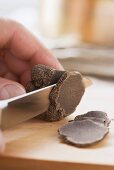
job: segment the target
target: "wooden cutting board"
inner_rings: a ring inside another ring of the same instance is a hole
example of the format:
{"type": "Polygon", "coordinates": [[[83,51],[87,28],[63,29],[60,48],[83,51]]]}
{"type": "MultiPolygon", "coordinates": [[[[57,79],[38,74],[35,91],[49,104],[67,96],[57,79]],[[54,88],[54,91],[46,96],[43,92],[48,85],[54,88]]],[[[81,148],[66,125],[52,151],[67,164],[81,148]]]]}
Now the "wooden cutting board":
{"type": "Polygon", "coordinates": [[[7,170],[12,169],[20,170],[27,169],[27,170],[31,169],[48,170],[52,169],[59,170],[57,169],[66,170],[75,170],[73,169],[82,170],[114,170],[114,121],[111,122],[110,128],[110,132],[103,141],[91,146],[84,148],[78,148],[74,146],[63,143],[60,139],[57,132],[58,128],[70,120],[74,118],[76,114],[82,114],[87,112],[91,110],[99,110],[106,111],[110,118],[114,118],[114,82],[110,81],[105,81],[93,79],[93,83],[94,85],[87,89],[85,94],[76,112],[72,115],[65,119],[58,122],[46,122],[35,119],[29,121],[12,128],[3,132],[4,137],[6,145],[5,151],[0,157],[0,170],[7,170]]]}

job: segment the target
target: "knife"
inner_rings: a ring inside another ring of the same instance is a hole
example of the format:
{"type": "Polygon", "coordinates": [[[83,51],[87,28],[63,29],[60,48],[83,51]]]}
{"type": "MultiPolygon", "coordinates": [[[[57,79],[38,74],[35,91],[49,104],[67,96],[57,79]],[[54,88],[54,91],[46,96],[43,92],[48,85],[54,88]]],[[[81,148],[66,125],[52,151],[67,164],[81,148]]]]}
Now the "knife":
{"type": "MultiPolygon", "coordinates": [[[[27,93],[10,99],[0,101],[0,128],[3,130],[11,127],[28,120],[48,110],[49,102],[49,96],[50,92],[52,89],[56,84],[50,86],[48,86],[44,88],[27,93]]],[[[82,81],[85,87],[85,88],[91,85],[92,83],[90,79],[86,78],[83,77],[82,81]]]]}
{"type": "Polygon", "coordinates": [[[3,130],[11,127],[28,120],[46,111],[47,111],[49,104],[49,94],[52,89],[55,85],[55,84],[38,90],[21,95],[20,96],[5,100],[0,101],[0,128],[3,130]]]}

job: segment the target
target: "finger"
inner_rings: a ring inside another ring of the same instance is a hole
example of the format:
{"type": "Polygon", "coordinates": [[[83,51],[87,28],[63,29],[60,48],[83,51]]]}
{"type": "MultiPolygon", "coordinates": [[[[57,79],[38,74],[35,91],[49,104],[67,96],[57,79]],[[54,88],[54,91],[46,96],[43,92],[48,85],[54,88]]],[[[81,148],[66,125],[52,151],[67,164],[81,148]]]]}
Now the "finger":
{"type": "Polygon", "coordinates": [[[4,61],[0,61],[0,76],[2,77],[8,72],[8,68],[5,62],[4,61]]]}
{"type": "Polygon", "coordinates": [[[0,33],[2,33],[0,36],[0,47],[2,47],[9,48],[12,54],[13,55],[23,60],[29,60],[32,66],[33,65],[38,64],[38,63],[48,65],[58,69],[63,69],[62,67],[56,58],[44,47],[43,46],[34,36],[21,25],[13,21],[5,20],[0,20],[0,33]]]}
{"type": "MultiPolygon", "coordinates": [[[[7,63],[3,60],[4,61],[0,61],[0,77],[6,78],[11,80],[19,82],[19,78],[16,74],[15,72],[15,74],[12,72],[11,71],[7,66],[7,63]]],[[[14,66],[13,65],[13,67],[14,67],[14,66]]]]}
{"type": "Polygon", "coordinates": [[[7,65],[9,69],[10,70],[12,70],[10,71],[17,75],[22,75],[26,70],[30,70],[31,69],[30,66],[29,62],[21,60],[21,59],[14,57],[16,56],[11,55],[11,53],[7,51],[5,53],[4,60],[7,65]]]}
{"type": "Polygon", "coordinates": [[[5,147],[3,139],[3,136],[1,130],[0,131],[0,153],[4,151],[5,147]]]}
{"type": "Polygon", "coordinates": [[[3,78],[0,78],[0,100],[7,99],[17,96],[18,96],[25,93],[25,91],[24,87],[20,84],[16,82],[3,78]]]}
{"type": "Polygon", "coordinates": [[[8,73],[4,74],[6,75],[1,77],[7,78],[11,80],[15,80],[15,81],[19,82],[26,87],[27,83],[27,82],[31,80],[31,68],[30,64],[26,61],[22,61],[21,59],[15,57],[9,53],[7,52],[5,55],[5,60],[4,60],[8,67],[9,68],[8,73]],[[10,71],[10,76],[9,74],[10,71]],[[12,75],[11,73],[12,71],[12,75]]]}
{"type": "Polygon", "coordinates": [[[20,83],[26,88],[28,81],[32,80],[31,79],[31,71],[30,70],[26,70],[20,77],[20,83]]]}
{"type": "Polygon", "coordinates": [[[19,78],[11,72],[7,72],[3,77],[2,75],[3,78],[11,80],[18,82],[19,82],[19,78]]]}

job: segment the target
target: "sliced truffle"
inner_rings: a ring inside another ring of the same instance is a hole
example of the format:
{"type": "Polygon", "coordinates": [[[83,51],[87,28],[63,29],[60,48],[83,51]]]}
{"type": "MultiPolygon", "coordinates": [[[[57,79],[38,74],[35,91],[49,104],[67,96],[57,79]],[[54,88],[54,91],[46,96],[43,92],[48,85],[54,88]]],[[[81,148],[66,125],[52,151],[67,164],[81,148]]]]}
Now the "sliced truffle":
{"type": "Polygon", "coordinates": [[[76,121],[77,120],[81,120],[90,119],[94,121],[94,122],[101,123],[106,126],[109,126],[110,120],[107,115],[108,114],[102,111],[91,111],[89,112],[88,112],[85,114],[80,115],[76,116],[74,120],[76,121]]]}
{"type": "Polygon", "coordinates": [[[77,146],[82,147],[89,145],[90,145],[99,141],[102,140],[109,131],[109,129],[107,127],[100,124],[96,123],[91,120],[87,120],[89,119],[85,120],[79,120],[73,121],[69,123],[64,125],[60,128],[59,129],[58,131],[61,137],[62,138],[67,142],[71,143],[77,146]]]}
{"type": "Polygon", "coordinates": [[[85,89],[84,85],[82,81],[82,77],[80,73],[76,72],[68,72],[66,71],[61,77],[54,88],[52,90],[50,93],[49,100],[50,100],[50,104],[47,112],[46,112],[41,115],[43,119],[50,121],[56,121],[61,119],[69,115],[74,112],[82,97],[84,93],[85,89]]]}

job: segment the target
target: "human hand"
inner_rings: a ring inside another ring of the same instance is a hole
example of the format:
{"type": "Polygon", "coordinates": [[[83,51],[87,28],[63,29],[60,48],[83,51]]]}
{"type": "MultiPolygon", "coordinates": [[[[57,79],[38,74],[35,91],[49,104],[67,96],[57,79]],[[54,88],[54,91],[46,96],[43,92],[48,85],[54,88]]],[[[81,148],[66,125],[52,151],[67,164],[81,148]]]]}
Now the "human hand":
{"type": "Polygon", "coordinates": [[[57,69],[63,69],[62,67],[56,58],[54,58],[52,54],[39,42],[37,38],[36,38],[27,30],[21,25],[20,24],[15,22],[15,21],[0,19],[0,99],[4,99],[12,97],[25,93],[25,89],[23,88],[27,85],[26,84],[30,79],[31,69],[34,65],[38,64],[42,64],[47,65],[53,67],[57,69]]]}
{"type": "MultiPolygon", "coordinates": [[[[25,93],[25,88],[24,88],[29,80],[30,80],[31,70],[32,67],[37,64],[42,64],[47,65],[53,67],[57,69],[63,69],[62,67],[56,58],[54,58],[52,54],[39,42],[37,38],[36,38],[27,30],[20,24],[14,21],[4,19],[0,19],[0,100],[5,99],[7,99],[25,93]]],[[[0,131],[0,148],[4,149],[3,148],[3,145],[1,133],[0,131]]]]}

